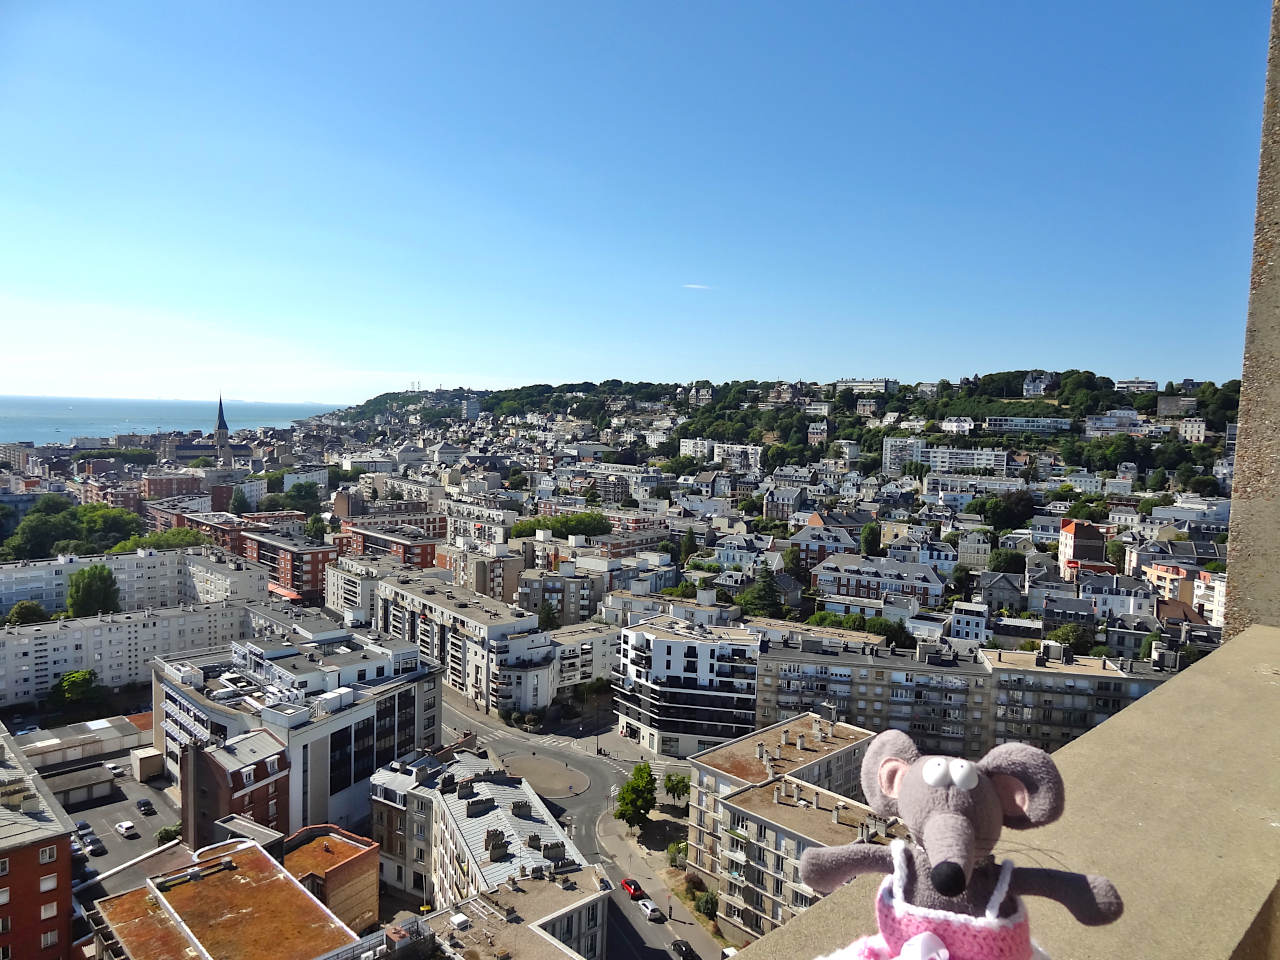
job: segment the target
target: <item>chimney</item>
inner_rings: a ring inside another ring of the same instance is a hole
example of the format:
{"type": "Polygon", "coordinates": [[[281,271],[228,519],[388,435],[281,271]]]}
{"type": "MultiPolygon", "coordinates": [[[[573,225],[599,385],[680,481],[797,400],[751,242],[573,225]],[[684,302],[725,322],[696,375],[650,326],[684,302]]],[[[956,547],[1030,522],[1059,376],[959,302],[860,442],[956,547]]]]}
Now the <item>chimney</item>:
{"type": "Polygon", "coordinates": [[[788,729],[784,728],[781,733],[781,741],[782,745],[790,745],[790,733],[788,729]]]}
{"type": "Polygon", "coordinates": [[[756,747],[756,755],[758,759],[765,759],[765,746],[763,741],[758,741],[756,747]]]}
{"type": "Polygon", "coordinates": [[[817,716],[814,716],[812,723],[813,732],[816,734],[820,734],[821,731],[820,720],[817,716]]]}
{"type": "Polygon", "coordinates": [[[805,735],[802,733],[797,735],[797,740],[796,745],[799,750],[803,751],[805,748],[805,735]]]}
{"type": "Polygon", "coordinates": [[[773,792],[773,802],[775,805],[780,803],[781,795],[781,787],[775,785],[773,792]]]}
{"type": "Polygon", "coordinates": [[[821,796],[817,788],[815,786],[813,797],[813,806],[815,810],[820,810],[821,806],[820,802],[821,796]]]}
{"type": "Polygon", "coordinates": [[[838,805],[833,805],[832,812],[832,824],[839,824],[838,813],[838,805]]]}

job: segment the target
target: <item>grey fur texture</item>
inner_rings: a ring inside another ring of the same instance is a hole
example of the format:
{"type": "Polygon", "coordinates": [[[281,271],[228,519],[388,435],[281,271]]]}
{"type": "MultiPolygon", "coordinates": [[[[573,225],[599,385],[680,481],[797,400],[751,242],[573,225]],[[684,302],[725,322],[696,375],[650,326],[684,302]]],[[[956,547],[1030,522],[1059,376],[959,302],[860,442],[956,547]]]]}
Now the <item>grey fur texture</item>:
{"type": "MultiPolygon", "coordinates": [[[[982,916],[1000,875],[992,853],[1003,827],[1026,829],[1055,821],[1064,809],[1064,784],[1049,754],[1023,743],[998,745],[975,765],[949,757],[921,756],[907,734],[891,729],[874,737],[862,764],[861,782],[869,804],[880,815],[897,817],[907,826],[915,843],[908,846],[908,872],[904,892],[908,903],[973,916],[982,916]],[[976,780],[968,790],[952,781],[953,772],[976,780]]],[[[1016,910],[1015,895],[1035,895],[1059,901],[1084,925],[1113,923],[1123,912],[1121,897],[1107,878],[1036,868],[1015,868],[999,915],[1008,916],[1016,910]]],[[[827,893],[861,873],[893,873],[892,853],[886,845],[858,842],[841,847],[806,850],[801,861],[802,880],[815,889],[827,893]]]]}

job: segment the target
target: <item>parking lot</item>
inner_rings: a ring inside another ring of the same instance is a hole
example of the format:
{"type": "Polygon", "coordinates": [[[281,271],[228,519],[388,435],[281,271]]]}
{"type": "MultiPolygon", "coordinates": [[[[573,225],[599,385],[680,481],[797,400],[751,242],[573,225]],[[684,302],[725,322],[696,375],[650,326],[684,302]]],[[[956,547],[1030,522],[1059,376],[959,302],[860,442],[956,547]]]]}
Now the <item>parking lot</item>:
{"type": "Polygon", "coordinates": [[[105,855],[88,857],[88,865],[102,873],[156,848],[155,832],[161,827],[177,824],[181,814],[162,791],[147,784],[140,783],[127,775],[115,779],[112,795],[104,799],[67,808],[67,814],[74,821],[87,821],[108,849],[105,855]],[[137,835],[124,839],[115,831],[115,824],[125,820],[134,822],[137,835]],[[136,801],[144,797],[152,801],[156,814],[145,816],[137,809],[136,801]]]}

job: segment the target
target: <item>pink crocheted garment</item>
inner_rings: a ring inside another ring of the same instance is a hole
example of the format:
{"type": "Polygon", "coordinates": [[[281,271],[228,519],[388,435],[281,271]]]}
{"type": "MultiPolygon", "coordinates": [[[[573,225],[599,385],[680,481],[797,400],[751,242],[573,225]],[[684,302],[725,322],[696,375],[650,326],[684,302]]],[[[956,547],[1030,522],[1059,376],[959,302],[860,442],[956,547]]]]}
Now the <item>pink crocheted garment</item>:
{"type": "Polygon", "coordinates": [[[977,917],[930,909],[907,903],[904,894],[907,866],[905,846],[899,839],[892,844],[895,872],[880,885],[876,901],[878,934],[862,938],[830,957],[840,960],[894,960],[901,955],[903,945],[922,934],[932,933],[945,945],[947,960],[1048,960],[1030,938],[1028,917],[1022,901],[1018,898],[1016,912],[1008,918],[999,918],[999,909],[1006,896],[1013,865],[1008,859],[1002,864],[1001,875],[983,917],[977,917]]]}

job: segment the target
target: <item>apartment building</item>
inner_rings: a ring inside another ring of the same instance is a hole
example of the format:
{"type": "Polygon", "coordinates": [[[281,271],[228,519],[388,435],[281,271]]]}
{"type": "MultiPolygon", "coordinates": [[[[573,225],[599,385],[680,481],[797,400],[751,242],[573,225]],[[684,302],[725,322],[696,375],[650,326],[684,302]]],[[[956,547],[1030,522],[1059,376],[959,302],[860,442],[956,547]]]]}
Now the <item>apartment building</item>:
{"type": "Polygon", "coordinates": [[[871,599],[882,599],[891,592],[916,598],[922,606],[934,606],[941,602],[944,583],[930,566],[878,557],[868,557],[857,554],[840,554],[829,557],[810,571],[810,584],[813,591],[821,595],[844,596],[871,599]]]}
{"type": "Polygon", "coordinates": [[[1008,452],[997,448],[959,448],[929,445],[922,437],[898,437],[886,436],[882,442],[882,470],[891,476],[900,476],[906,464],[910,462],[925,463],[933,473],[945,474],[966,471],[980,471],[1000,477],[1006,476],[1008,471],[1008,452]]]}
{"type": "Polygon", "coordinates": [[[76,828],[4,727],[0,727],[0,878],[0,956],[15,960],[26,957],[62,960],[72,955],[72,869],[70,839],[76,828]]]}
{"type": "Polygon", "coordinates": [[[1094,572],[1107,572],[1106,539],[1100,528],[1088,521],[1065,518],[1061,520],[1058,551],[1059,573],[1063,580],[1074,581],[1080,573],[1094,572]]]}
{"type": "Polygon", "coordinates": [[[186,553],[180,550],[157,551],[143,549],[131,553],[82,556],[71,554],[45,560],[21,561],[0,564],[0,610],[7,611],[13,604],[23,600],[33,600],[51,613],[66,609],[67,583],[73,574],[94,565],[105,565],[110,569],[119,587],[121,608],[126,611],[172,605],[188,578],[186,553]]]}
{"type": "Polygon", "coordinates": [[[899,381],[888,378],[837,379],[831,386],[834,393],[838,394],[844,390],[849,389],[855,394],[883,394],[890,395],[896,393],[899,387],[899,381]]]}
{"type": "Polygon", "coordinates": [[[1135,578],[1113,574],[1092,574],[1082,573],[1077,578],[1080,599],[1092,604],[1095,613],[1099,619],[1124,615],[1145,617],[1154,616],[1156,612],[1156,595],[1150,584],[1135,578]]]}
{"type": "Polygon", "coordinates": [[[1133,394],[1148,393],[1155,393],[1159,391],[1159,384],[1155,380],[1133,377],[1135,378],[1122,379],[1115,381],[1115,388],[1117,392],[1133,394]]]}
{"type": "Polygon", "coordinates": [[[248,515],[240,516],[224,511],[207,511],[182,515],[180,526],[194,530],[209,539],[212,544],[219,548],[241,556],[245,554],[243,537],[246,532],[273,532],[269,527],[258,521],[250,519],[248,515]]]}
{"type": "Polygon", "coordinates": [[[468,696],[482,709],[495,712],[500,708],[496,671],[496,657],[509,653],[509,639],[515,635],[539,633],[537,615],[458,586],[442,585],[433,577],[420,572],[381,581],[377,589],[377,629],[420,649],[423,657],[442,663],[444,680],[456,690],[468,696]]]}
{"type": "Polygon", "coordinates": [[[561,561],[558,570],[526,570],[521,573],[518,594],[518,605],[525,610],[539,615],[545,603],[554,611],[559,624],[567,626],[589,620],[595,613],[605,591],[603,580],[578,571],[574,561],[561,561]]]}
{"type": "MultiPolygon", "coordinates": [[[[325,610],[341,619],[346,626],[367,626],[374,623],[377,609],[377,586],[385,578],[416,574],[417,568],[406,565],[391,557],[341,556],[325,568],[325,610]]],[[[428,567],[425,576],[435,578],[440,584],[451,584],[453,575],[448,571],[428,567]]]]}
{"type": "Polygon", "coordinates": [[[159,532],[186,526],[185,515],[195,513],[206,513],[213,510],[212,497],[207,494],[193,494],[157,500],[146,501],[142,505],[142,512],[148,532],[159,532]]]}
{"type": "Polygon", "coordinates": [[[760,641],[743,628],[694,624],[669,616],[659,616],[622,629],[621,648],[613,680],[619,734],[637,741],[643,748],[665,756],[684,757],[746,734],[754,728],[756,672],[760,641]]]}
{"type": "Polygon", "coordinates": [[[640,578],[629,589],[613,591],[605,596],[601,605],[601,614],[607,623],[617,626],[627,626],[658,616],[670,616],[695,625],[725,626],[735,622],[742,616],[739,605],[717,601],[715,590],[698,590],[694,598],[685,599],[667,596],[651,592],[648,578],[640,578]]]}
{"type": "Polygon", "coordinates": [[[1227,576],[1225,573],[1215,573],[1201,570],[1197,572],[1193,587],[1192,605],[1198,613],[1206,619],[1210,626],[1221,628],[1225,622],[1225,611],[1227,576]]]}
{"type": "Polygon", "coordinates": [[[202,478],[196,475],[175,471],[149,471],[143,475],[141,482],[141,495],[144,500],[163,499],[174,497],[198,494],[202,492],[202,478]]]}
{"type": "Polygon", "coordinates": [[[380,843],[381,880],[389,886],[438,906],[453,906],[513,881],[530,882],[545,875],[567,875],[585,869],[588,863],[527,781],[510,775],[479,754],[458,749],[440,759],[430,756],[393,762],[375,771],[371,783],[373,838],[380,843]]]}
{"type": "Polygon", "coordinates": [[[447,535],[447,518],[442,514],[430,509],[428,504],[417,504],[406,501],[377,501],[374,505],[377,510],[343,518],[341,531],[348,534],[353,527],[374,531],[410,527],[415,528],[432,540],[443,540],[447,535]]]}
{"type": "Polygon", "coordinates": [[[518,597],[519,577],[524,568],[524,554],[511,552],[506,543],[471,540],[464,538],[459,541],[441,543],[436,546],[435,563],[439,568],[450,571],[455,584],[484,596],[508,603],[514,603],[518,597]]]}
{"type": "Polygon", "coordinates": [[[427,535],[412,527],[401,526],[372,529],[357,525],[353,525],[345,531],[351,538],[351,554],[374,557],[386,557],[404,565],[421,568],[434,567],[438,540],[427,535]]]}
{"type": "Polygon", "coordinates": [[[862,829],[871,811],[851,798],[857,793],[862,760],[872,732],[841,723],[829,723],[810,713],[765,728],[690,757],[691,778],[687,868],[720,897],[718,922],[727,938],[740,946],[785,922],[819,897],[799,880],[798,861],[808,847],[834,845],[880,835],[891,827],[885,821],[869,832],[862,829]]]}
{"type": "Polygon", "coordinates": [[[246,559],[267,567],[270,592],[290,600],[311,602],[323,600],[325,586],[325,566],[338,558],[338,549],[331,545],[314,543],[287,535],[264,532],[245,532],[243,542],[246,559]]]}
{"type": "Polygon", "coordinates": [[[1019,434],[1023,433],[1048,434],[1070,431],[1073,421],[1068,418],[1035,417],[998,416],[985,418],[984,427],[986,432],[996,434],[1019,434]]]}
{"type": "Polygon", "coordinates": [[[322,904],[333,912],[344,925],[358,932],[379,931],[379,860],[377,844],[367,838],[327,824],[302,827],[284,840],[283,866],[322,904]]]}
{"type": "Polygon", "coordinates": [[[488,543],[505,543],[519,515],[513,510],[446,498],[439,506],[446,519],[446,536],[453,543],[460,537],[488,543]]]}
{"type": "Polygon", "coordinates": [[[1141,418],[1135,410],[1129,409],[1113,409],[1104,414],[1085,416],[1085,438],[1093,438],[1140,432],[1141,418]]]}
{"type": "Polygon", "coordinates": [[[966,649],[984,645],[991,640],[992,633],[989,624],[989,606],[985,603],[956,602],[952,607],[949,634],[956,646],[966,649]]]}
{"type": "Polygon", "coordinates": [[[806,525],[790,537],[789,544],[797,548],[799,553],[800,566],[807,571],[820,564],[830,556],[837,554],[852,554],[858,549],[858,540],[850,531],[842,527],[806,525]]]}
{"type": "Polygon", "coordinates": [[[224,601],[219,603],[182,606],[16,626],[0,625],[0,705],[43,701],[64,673],[80,670],[94,670],[100,683],[115,689],[149,681],[151,661],[156,657],[225,644],[252,634],[244,602],[224,601]]]}
{"type": "Polygon", "coordinates": [[[199,849],[218,840],[217,821],[234,814],[286,835],[293,828],[289,821],[290,769],[288,750],[284,742],[265,729],[255,729],[219,742],[191,741],[182,752],[179,767],[179,789],[183,798],[182,817],[183,836],[191,849],[199,849]]]}
{"type": "MultiPolygon", "coordinates": [[[[152,686],[154,746],[163,754],[166,771],[179,783],[184,753],[195,745],[219,745],[251,731],[264,730],[285,745],[290,772],[287,793],[280,787],[278,814],[291,827],[327,822],[342,826],[359,823],[367,816],[369,778],[376,767],[416,749],[429,749],[441,742],[440,665],[420,656],[417,646],[387,638],[348,634],[305,642],[296,635],[271,635],[248,638],[202,654],[157,658],[152,665],[152,686]]],[[[183,794],[184,805],[199,800],[183,794]]]]}

